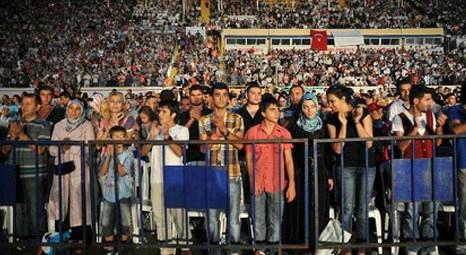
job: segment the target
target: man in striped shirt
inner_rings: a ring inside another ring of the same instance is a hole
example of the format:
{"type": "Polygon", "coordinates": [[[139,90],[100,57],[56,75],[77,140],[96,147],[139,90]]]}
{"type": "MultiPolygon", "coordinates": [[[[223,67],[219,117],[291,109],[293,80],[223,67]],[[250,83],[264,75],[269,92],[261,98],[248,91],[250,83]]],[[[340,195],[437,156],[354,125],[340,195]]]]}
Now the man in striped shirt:
{"type": "MultiPolygon", "coordinates": [[[[17,184],[17,191],[16,222],[17,236],[23,238],[29,238],[39,231],[39,235],[45,231],[46,215],[44,204],[48,199],[48,188],[47,159],[46,146],[24,145],[13,146],[3,146],[0,151],[5,155],[9,155],[10,161],[17,166],[17,174],[19,177],[17,184]]],[[[21,141],[33,141],[50,140],[50,127],[47,121],[39,118],[37,112],[40,106],[38,97],[34,94],[27,93],[23,95],[21,102],[21,119],[10,123],[9,126],[8,140],[21,141]]]]}

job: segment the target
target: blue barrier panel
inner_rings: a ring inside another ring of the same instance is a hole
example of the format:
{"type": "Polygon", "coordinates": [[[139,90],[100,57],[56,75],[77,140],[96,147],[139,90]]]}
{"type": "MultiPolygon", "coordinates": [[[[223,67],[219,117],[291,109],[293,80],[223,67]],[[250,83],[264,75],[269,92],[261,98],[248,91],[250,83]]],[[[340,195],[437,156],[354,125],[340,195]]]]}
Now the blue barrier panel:
{"type": "Polygon", "coordinates": [[[164,184],[165,206],[168,208],[205,209],[226,209],[228,200],[228,173],[225,167],[203,166],[166,166],[164,169],[164,184]]]}
{"type": "Polygon", "coordinates": [[[454,201],[453,178],[453,161],[452,157],[439,157],[435,158],[434,167],[434,201],[454,201]]]}
{"type": "Polygon", "coordinates": [[[0,205],[4,206],[8,206],[13,205],[16,203],[16,168],[14,165],[8,164],[0,164],[0,205]]]}
{"type": "Polygon", "coordinates": [[[414,202],[432,201],[432,196],[434,201],[453,201],[453,174],[453,162],[451,157],[435,157],[433,172],[431,168],[432,159],[427,158],[423,159],[416,159],[412,161],[411,159],[394,159],[392,162],[393,165],[392,174],[393,200],[399,202],[409,202],[413,201],[413,189],[414,191],[414,202]],[[412,181],[411,168],[414,172],[414,182],[412,181]],[[432,172],[434,177],[432,180],[432,172]]]}
{"type": "Polygon", "coordinates": [[[414,202],[428,201],[432,201],[432,175],[431,160],[433,159],[428,158],[422,159],[416,159],[413,161],[414,181],[413,185],[414,195],[414,202]]]}
{"type": "Polygon", "coordinates": [[[432,188],[431,159],[425,158],[427,159],[417,159],[413,160],[409,159],[394,159],[392,162],[393,166],[392,171],[393,200],[399,202],[412,202],[413,198],[415,202],[426,201],[432,201],[432,188]],[[411,175],[413,170],[414,175],[411,175]],[[412,196],[414,191],[414,197],[412,196]]]}
{"type": "Polygon", "coordinates": [[[411,160],[407,159],[392,159],[392,182],[393,200],[399,202],[408,201],[412,201],[412,183],[411,164],[411,160]]]}

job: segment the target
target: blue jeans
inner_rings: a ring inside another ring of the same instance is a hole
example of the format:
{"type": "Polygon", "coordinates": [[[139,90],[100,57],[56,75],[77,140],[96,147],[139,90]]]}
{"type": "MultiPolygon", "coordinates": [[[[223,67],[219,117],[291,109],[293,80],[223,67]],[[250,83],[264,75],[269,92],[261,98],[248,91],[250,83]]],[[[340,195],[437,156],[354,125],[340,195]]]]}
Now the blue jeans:
{"type": "MultiPolygon", "coordinates": [[[[420,215],[422,219],[420,226],[421,230],[421,234],[424,239],[433,239],[436,231],[436,225],[434,222],[434,216],[436,218],[437,210],[434,211],[434,202],[417,202],[413,203],[405,203],[405,210],[402,216],[401,225],[402,223],[402,230],[403,238],[410,242],[413,239],[419,239],[420,236],[419,231],[419,227],[417,227],[419,220],[417,216],[420,215]],[[414,208],[416,208],[416,214],[414,214],[414,208]],[[414,224],[417,224],[415,229],[414,224]]],[[[421,248],[417,246],[410,246],[406,248],[407,251],[418,252],[421,248]]]]}
{"type": "Polygon", "coordinates": [[[126,235],[130,235],[131,219],[131,198],[119,199],[120,212],[119,219],[116,219],[117,203],[113,203],[105,200],[103,202],[102,209],[102,236],[107,237],[105,236],[110,236],[114,235],[114,231],[116,220],[120,220],[121,232],[117,234],[126,235]]]}
{"type": "MultiPolygon", "coordinates": [[[[366,231],[368,228],[368,212],[365,208],[369,209],[369,203],[371,200],[371,195],[376,174],[376,169],[372,167],[367,169],[367,193],[366,190],[366,180],[365,176],[366,170],[364,167],[345,167],[342,174],[339,167],[338,178],[343,178],[343,193],[341,196],[343,200],[342,219],[342,225],[345,230],[352,233],[352,218],[354,214],[356,219],[355,234],[355,238],[360,241],[366,241],[368,238],[366,231]]],[[[339,183],[338,188],[341,187],[339,183]]]]}
{"type": "MultiPolygon", "coordinates": [[[[229,224],[229,234],[227,238],[230,242],[237,243],[240,241],[240,208],[241,186],[241,178],[240,177],[229,180],[229,199],[230,199],[229,203],[230,211],[228,216],[229,224]]],[[[209,219],[208,223],[210,238],[211,242],[218,243],[220,239],[220,231],[219,227],[220,225],[220,221],[219,216],[221,211],[217,209],[209,209],[209,219]]]]}
{"type": "Polygon", "coordinates": [[[280,241],[280,228],[282,220],[283,210],[284,200],[283,202],[284,197],[282,192],[265,192],[261,194],[254,197],[255,201],[255,237],[257,242],[262,242],[266,241],[270,243],[275,243],[280,241]]]}

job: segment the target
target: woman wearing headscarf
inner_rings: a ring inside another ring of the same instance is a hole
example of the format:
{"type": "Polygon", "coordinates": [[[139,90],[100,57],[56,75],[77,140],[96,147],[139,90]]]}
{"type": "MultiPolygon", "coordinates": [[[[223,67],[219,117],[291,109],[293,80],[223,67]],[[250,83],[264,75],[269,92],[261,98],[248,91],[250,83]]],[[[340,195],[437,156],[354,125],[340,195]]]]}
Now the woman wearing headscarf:
{"type": "MultiPolygon", "coordinates": [[[[60,175],[54,174],[53,182],[50,194],[48,208],[48,219],[57,221],[64,220],[67,215],[69,216],[69,225],[72,231],[72,239],[82,239],[82,225],[87,226],[89,232],[91,224],[90,180],[89,172],[85,163],[81,161],[81,147],[76,145],[62,145],[59,152],[59,146],[50,146],[49,150],[51,156],[55,157],[55,165],[62,164],[62,174],[65,170],[65,163],[74,162],[74,170],[69,173],[60,175]],[[60,218],[59,209],[59,178],[61,178],[61,200],[62,214],[60,218]],[[81,171],[86,171],[85,179],[84,183],[85,187],[85,197],[82,191],[81,176],[81,171]],[[86,213],[83,212],[82,199],[85,199],[86,207],[86,213]],[[60,163],[58,156],[60,152],[60,163]]],[[[86,120],[84,103],[80,100],[74,99],[67,104],[65,118],[57,123],[53,131],[51,141],[84,141],[95,140],[94,130],[91,123],[86,120]]],[[[59,229],[56,223],[54,228],[59,229]]],[[[88,155],[83,155],[85,160],[88,155]]]]}
{"type": "Polygon", "coordinates": [[[319,234],[324,228],[328,222],[329,208],[329,192],[333,187],[333,179],[327,170],[324,149],[324,144],[319,144],[316,156],[314,155],[313,144],[314,139],[326,138],[326,130],[323,122],[320,116],[318,99],[313,93],[306,92],[303,97],[299,107],[299,114],[296,121],[288,128],[294,139],[305,138],[309,140],[308,145],[308,154],[306,159],[304,153],[304,143],[298,143],[294,144],[293,157],[295,164],[296,199],[285,207],[284,218],[284,230],[283,235],[288,243],[304,244],[305,240],[305,172],[308,172],[308,192],[309,227],[310,245],[315,241],[315,229],[316,217],[318,217],[319,225],[318,230],[319,234]],[[316,194],[314,190],[316,184],[318,193],[318,215],[316,216],[314,210],[315,206],[314,202],[316,194]],[[317,184],[314,180],[314,164],[317,160],[318,168],[317,184]],[[308,160],[308,167],[306,170],[304,160],[308,160]]]}

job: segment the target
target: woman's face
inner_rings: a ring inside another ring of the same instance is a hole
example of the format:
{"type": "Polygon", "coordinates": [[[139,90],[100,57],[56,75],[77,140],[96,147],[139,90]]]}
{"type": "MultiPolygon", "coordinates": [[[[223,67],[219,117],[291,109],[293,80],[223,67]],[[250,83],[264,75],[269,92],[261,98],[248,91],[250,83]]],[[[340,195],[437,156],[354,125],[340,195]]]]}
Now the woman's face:
{"type": "Polygon", "coordinates": [[[278,101],[279,101],[279,107],[286,107],[287,102],[285,98],[284,97],[280,97],[278,101]]]}
{"type": "Polygon", "coordinates": [[[140,118],[143,124],[148,124],[150,122],[150,118],[145,112],[141,112],[139,115],[140,118]]]}
{"type": "Polygon", "coordinates": [[[82,112],[82,108],[77,104],[72,104],[68,106],[67,111],[69,117],[74,120],[78,119],[81,116],[82,112]]]}
{"type": "Polygon", "coordinates": [[[345,100],[345,97],[339,98],[336,96],[332,94],[328,94],[327,96],[327,100],[329,105],[333,112],[338,112],[342,111],[347,104],[345,100]]]}
{"type": "Polygon", "coordinates": [[[124,101],[122,97],[118,95],[114,95],[109,98],[109,109],[111,113],[119,113],[123,111],[124,107],[124,101]]]}
{"type": "Polygon", "coordinates": [[[302,107],[303,114],[308,118],[312,118],[316,116],[317,112],[317,107],[313,100],[304,100],[302,107]]]}

